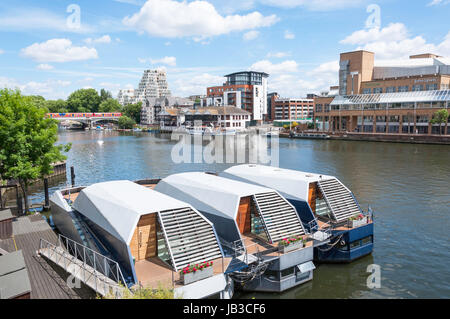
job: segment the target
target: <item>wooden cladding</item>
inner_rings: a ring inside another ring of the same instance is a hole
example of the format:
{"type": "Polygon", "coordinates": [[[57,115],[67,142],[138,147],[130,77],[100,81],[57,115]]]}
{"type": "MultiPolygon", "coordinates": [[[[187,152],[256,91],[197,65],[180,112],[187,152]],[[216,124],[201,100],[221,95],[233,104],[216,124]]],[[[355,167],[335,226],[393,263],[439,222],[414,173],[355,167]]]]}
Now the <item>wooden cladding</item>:
{"type": "Polygon", "coordinates": [[[250,233],[251,231],[251,197],[243,197],[245,198],[241,198],[238,211],[237,222],[239,229],[241,234],[250,233]]]}
{"type": "Polygon", "coordinates": [[[132,238],[130,245],[130,249],[132,254],[136,261],[137,261],[157,256],[157,246],[156,223],[156,213],[147,215],[141,216],[132,238]]]}
{"type": "Polygon", "coordinates": [[[308,202],[310,206],[313,213],[316,213],[316,200],[318,196],[318,192],[317,187],[318,189],[317,183],[310,183],[309,186],[308,198],[308,202]]]}

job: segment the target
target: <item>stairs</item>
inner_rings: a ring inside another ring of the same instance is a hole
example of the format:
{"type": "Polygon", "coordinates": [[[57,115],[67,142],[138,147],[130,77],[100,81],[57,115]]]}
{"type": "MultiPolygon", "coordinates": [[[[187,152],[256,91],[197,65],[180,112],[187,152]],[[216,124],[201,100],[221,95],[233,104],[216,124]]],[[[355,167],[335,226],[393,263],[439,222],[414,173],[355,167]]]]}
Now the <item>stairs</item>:
{"type": "Polygon", "coordinates": [[[340,182],[336,179],[330,179],[328,180],[319,181],[318,184],[335,220],[338,222],[344,221],[351,217],[361,213],[361,210],[359,206],[352,193],[340,182]]]}
{"type": "Polygon", "coordinates": [[[188,207],[180,209],[158,212],[159,219],[172,260],[174,267],[177,271],[190,264],[198,263],[213,260],[218,258],[222,258],[222,253],[218,243],[216,235],[212,226],[195,211],[188,207]]]}
{"type": "Polygon", "coordinates": [[[272,243],[276,243],[284,238],[295,235],[304,235],[305,233],[300,220],[294,208],[283,198],[275,192],[271,192],[269,193],[255,194],[254,197],[255,204],[263,221],[269,237],[272,243]]]}

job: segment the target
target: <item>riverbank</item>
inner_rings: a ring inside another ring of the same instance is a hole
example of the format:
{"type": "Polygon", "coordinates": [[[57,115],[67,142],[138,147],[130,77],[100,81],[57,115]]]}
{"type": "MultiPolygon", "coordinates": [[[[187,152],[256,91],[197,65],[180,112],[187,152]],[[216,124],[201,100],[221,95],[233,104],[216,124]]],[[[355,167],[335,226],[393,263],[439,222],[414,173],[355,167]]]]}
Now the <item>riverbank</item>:
{"type": "MultiPolygon", "coordinates": [[[[374,133],[337,133],[331,134],[325,133],[329,135],[331,140],[361,141],[380,142],[400,143],[421,144],[429,144],[450,145],[450,135],[428,135],[406,134],[396,134],[374,133]]],[[[280,137],[286,138],[290,138],[289,133],[280,133],[280,137]]]]}

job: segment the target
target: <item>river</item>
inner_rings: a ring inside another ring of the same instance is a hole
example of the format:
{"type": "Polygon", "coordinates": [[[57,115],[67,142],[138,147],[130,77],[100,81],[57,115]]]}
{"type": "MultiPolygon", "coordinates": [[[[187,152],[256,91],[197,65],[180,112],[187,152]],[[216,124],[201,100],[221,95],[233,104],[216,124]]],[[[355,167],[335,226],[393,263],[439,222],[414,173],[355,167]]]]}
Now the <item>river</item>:
{"type": "MultiPolygon", "coordinates": [[[[375,247],[372,255],[346,265],[318,265],[312,281],[282,294],[248,293],[236,295],[242,298],[408,298],[450,298],[450,251],[449,247],[450,213],[450,146],[363,142],[319,140],[301,140],[279,139],[279,161],[280,167],[337,176],[354,194],[364,210],[370,205],[375,215],[375,247]],[[372,264],[379,265],[381,270],[381,289],[367,289],[366,281],[368,276],[367,267],[372,264]]],[[[138,179],[164,177],[173,173],[189,171],[221,171],[233,164],[174,164],[171,159],[171,152],[175,143],[166,136],[147,133],[128,133],[87,131],[83,132],[60,132],[59,143],[72,143],[72,148],[68,155],[68,167],[75,166],[76,185],[88,185],[97,182],[122,179],[134,180],[138,179]]],[[[36,191],[32,197],[36,200],[42,200],[42,191],[36,191]]],[[[66,184],[62,182],[51,188],[50,192],[66,184]]]]}

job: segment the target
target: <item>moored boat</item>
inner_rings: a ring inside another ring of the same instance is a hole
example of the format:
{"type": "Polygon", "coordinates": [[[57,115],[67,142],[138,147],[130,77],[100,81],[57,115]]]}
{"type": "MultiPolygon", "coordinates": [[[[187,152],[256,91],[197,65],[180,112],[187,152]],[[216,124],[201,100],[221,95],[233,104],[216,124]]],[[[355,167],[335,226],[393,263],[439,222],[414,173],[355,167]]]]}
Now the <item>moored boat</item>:
{"type": "Polygon", "coordinates": [[[364,212],[351,191],[334,176],[328,176],[266,166],[248,164],[231,167],[219,175],[225,177],[273,188],[279,191],[297,210],[302,221],[309,231],[320,234],[331,230],[332,236],[329,243],[325,246],[315,248],[315,260],[322,262],[349,262],[372,253],[374,240],[373,231],[373,217],[371,211],[364,212]]]}

